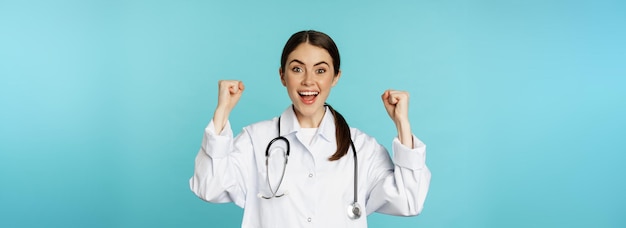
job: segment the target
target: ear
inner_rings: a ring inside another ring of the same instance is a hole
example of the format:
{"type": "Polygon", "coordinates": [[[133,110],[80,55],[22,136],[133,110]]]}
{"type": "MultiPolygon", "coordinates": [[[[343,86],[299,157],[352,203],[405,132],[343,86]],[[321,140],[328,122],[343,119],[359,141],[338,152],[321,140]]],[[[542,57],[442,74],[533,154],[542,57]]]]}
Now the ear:
{"type": "Polygon", "coordinates": [[[339,70],[337,75],[335,75],[333,79],[332,86],[333,87],[337,84],[341,76],[341,72],[342,74],[341,70],[339,70]]]}
{"type": "Polygon", "coordinates": [[[286,82],[284,77],[284,73],[281,67],[279,67],[278,72],[279,70],[280,79],[283,86],[286,86],[286,82]]]}

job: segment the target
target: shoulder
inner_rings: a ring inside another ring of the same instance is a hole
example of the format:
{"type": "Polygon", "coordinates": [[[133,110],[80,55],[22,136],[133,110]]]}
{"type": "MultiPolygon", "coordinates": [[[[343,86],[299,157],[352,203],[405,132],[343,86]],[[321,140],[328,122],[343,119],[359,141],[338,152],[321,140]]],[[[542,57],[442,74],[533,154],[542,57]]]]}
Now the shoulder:
{"type": "Polygon", "coordinates": [[[278,117],[274,117],[274,118],[257,122],[244,127],[244,131],[248,132],[250,134],[256,134],[260,133],[269,134],[273,131],[277,131],[278,126],[277,125],[277,121],[278,117]]]}
{"type": "Polygon", "coordinates": [[[354,146],[359,157],[359,161],[362,161],[366,167],[381,167],[386,170],[391,168],[392,166],[391,158],[389,152],[383,145],[379,144],[377,140],[373,137],[356,128],[351,128],[352,139],[354,143],[354,146]]]}
{"type": "Polygon", "coordinates": [[[277,133],[277,129],[276,120],[278,118],[272,118],[274,119],[265,120],[254,123],[243,127],[241,132],[237,136],[234,143],[240,145],[241,143],[245,144],[249,144],[256,145],[257,143],[271,140],[270,136],[274,138],[277,133]]]}
{"type": "Polygon", "coordinates": [[[358,129],[359,128],[350,127],[351,137],[354,143],[357,148],[361,147],[370,148],[375,148],[382,147],[375,138],[358,129]]]}

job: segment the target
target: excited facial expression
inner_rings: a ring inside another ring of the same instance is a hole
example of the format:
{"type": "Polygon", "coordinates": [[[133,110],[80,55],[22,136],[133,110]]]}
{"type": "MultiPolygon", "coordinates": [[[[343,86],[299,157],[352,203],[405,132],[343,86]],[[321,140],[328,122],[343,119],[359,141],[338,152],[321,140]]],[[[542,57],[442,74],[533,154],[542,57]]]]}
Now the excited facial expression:
{"type": "Polygon", "coordinates": [[[311,118],[315,120],[321,120],[325,111],[324,105],[332,87],[335,86],[341,74],[341,71],[335,76],[334,71],[333,60],[327,50],[307,43],[302,43],[293,50],[288,56],[285,66],[284,71],[280,70],[281,83],[286,86],[288,94],[294,105],[297,117],[301,122],[303,118],[311,118]]]}

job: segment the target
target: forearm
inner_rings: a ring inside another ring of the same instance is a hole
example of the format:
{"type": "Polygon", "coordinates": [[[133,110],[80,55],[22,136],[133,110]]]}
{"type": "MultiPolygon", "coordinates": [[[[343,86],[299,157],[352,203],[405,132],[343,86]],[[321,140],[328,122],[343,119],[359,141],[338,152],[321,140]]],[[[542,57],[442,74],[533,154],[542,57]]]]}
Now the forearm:
{"type": "Polygon", "coordinates": [[[213,119],[213,123],[215,131],[216,134],[220,134],[226,125],[227,121],[228,122],[230,111],[225,107],[218,106],[215,111],[214,114],[213,119]]]}
{"type": "Polygon", "coordinates": [[[227,121],[221,135],[216,134],[211,130],[215,129],[215,123],[211,122],[206,128],[202,143],[201,148],[196,157],[195,162],[194,174],[191,178],[189,182],[191,190],[199,197],[207,201],[214,202],[227,202],[232,201],[225,189],[234,184],[234,182],[225,177],[232,171],[229,166],[230,159],[228,155],[232,149],[233,136],[227,121]]]}
{"type": "Polygon", "coordinates": [[[426,145],[417,138],[411,135],[411,139],[414,144],[411,149],[403,148],[406,145],[394,145],[393,152],[394,156],[393,160],[395,165],[394,170],[394,176],[396,180],[403,180],[401,181],[397,181],[399,192],[405,192],[402,194],[405,201],[400,200],[400,203],[404,202],[409,206],[407,211],[409,215],[415,215],[420,214],[423,209],[424,204],[429,188],[431,176],[430,170],[426,165],[426,145]]]}
{"type": "MultiPolygon", "coordinates": [[[[430,170],[425,165],[423,168],[415,170],[402,167],[396,165],[393,176],[397,180],[401,179],[403,181],[397,181],[398,187],[398,197],[395,201],[391,201],[389,206],[382,210],[391,208],[399,210],[399,211],[394,212],[404,216],[412,216],[419,215],[423,210],[425,201],[429,188],[431,176],[430,170]],[[399,205],[407,205],[405,207],[399,205]],[[395,207],[390,205],[396,205],[395,207]]],[[[393,212],[388,214],[394,214],[393,212]]]]}
{"type": "Polygon", "coordinates": [[[223,195],[225,189],[220,186],[224,186],[223,185],[220,180],[219,169],[217,169],[215,160],[210,157],[202,150],[200,150],[196,157],[195,161],[194,174],[191,178],[189,182],[191,191],[200,198],[206,201],[213,202],[229,202],[223,195]]]}
{"type": "Polygon", "coordinates": [[[412,149],[414,148],[413,137],[410,124],[408,120],[400,120],[396,122],[396,126],[398,133],[398,138],[401,144],[407,147],[412,149]]]}
{"type": "Polygon", "coordinates": [[[418,215],[422,211],[425,199],[428,192],[431,174],[425,163],[425,146],[419,139],[415,138],[413,140],[415,144],[413,149],[410,149],[394,139],[393,146],[393,162],[394,168],[382,166],[380,169],[385,169],[385,177],[379,180],[373,190],[369,201],[368,210],[393,215],[411,216],[418,215]]]}

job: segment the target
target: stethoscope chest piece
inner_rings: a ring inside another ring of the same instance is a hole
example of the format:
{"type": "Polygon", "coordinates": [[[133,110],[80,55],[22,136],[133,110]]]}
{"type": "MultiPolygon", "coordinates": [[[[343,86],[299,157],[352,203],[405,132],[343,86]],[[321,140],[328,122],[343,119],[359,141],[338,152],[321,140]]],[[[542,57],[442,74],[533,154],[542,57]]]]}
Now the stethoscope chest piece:
{"type": "Polygon", "coordinates": [[[358,202],[354,202],[348,206],[347,209],[347,213],[349,218],[354,220],[360,218],[362,213],[362,210],[358,202]]]}

